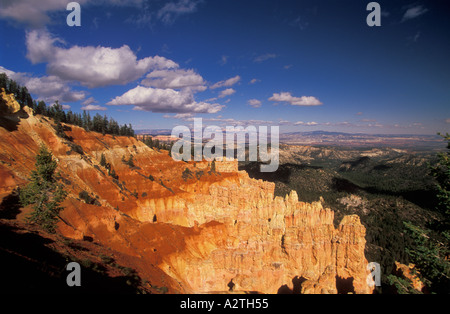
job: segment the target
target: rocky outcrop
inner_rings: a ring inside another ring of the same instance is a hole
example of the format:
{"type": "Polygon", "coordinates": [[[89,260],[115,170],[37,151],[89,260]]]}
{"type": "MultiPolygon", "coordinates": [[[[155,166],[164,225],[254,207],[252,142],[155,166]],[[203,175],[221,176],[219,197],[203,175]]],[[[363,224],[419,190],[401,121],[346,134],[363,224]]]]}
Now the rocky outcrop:
{"type": "Polygon", "coordinates": [[[19,112],[21,108],[20,109],[20,104],[15,100],[14,95],[6,93],[5,89],[3,88],[1,89],[0,106],[0,115],[3,116],[7,116],[12,115],[19,112]]]}
{"type": "Polygon", "coordinates": [[[69,195],[65,202],[59,232],[69,238],[90,240],[128,256],[128,266],[137,269],[140,275],[154,285],[169,287],[169,292],[191,292],[200,293],[226,291],[256,291],[264,293],[290,292],[299,293],[371,293],[371,289],[367,284],[367,261],[364,256],[365,230],[357,216],[346,216],[337,228],[333,224],[334,212],[318,202],[312,204],[301,202],[295,191],[283,198],[274,196],[274,184],[249,178],[246,172],[238,171],[236,161],[216,161],[216,174],[207,163],[176,162],[164,151],[155,151],[133,138],[106,136],[68,125],[65,132],[70,140],[56,136],[52,122],[40,116],[31,116],[20,120],[17,130],[7,130],[0,126],[0,166],[2,195],[9,193],[14,187],[25,184],[34,163],[34,158],[40,143],[45,143],[57,159],[59,171],[69,195]],[[87,204],[79,197],[82,190],[91,195],[97,205],[87,204]],[[102,153],[110,166],[109,170],[99,164],[102,153]],[[134,166],[124,162],[132,154],[134,166]],[[113,168],[116,177],[110,175],[113,168]]]}
{"type": "Polygon", "coordinates": [[[397,276],[401,278],[403,278],[411,282],[412,287],[416,290],[420,292],[423,292],[425,286],[419,277],[420,273],[416,269],[414,264],[405,265],[401,263],[397,262],[395,262],[395,269],[393,273],[397,276]]]}

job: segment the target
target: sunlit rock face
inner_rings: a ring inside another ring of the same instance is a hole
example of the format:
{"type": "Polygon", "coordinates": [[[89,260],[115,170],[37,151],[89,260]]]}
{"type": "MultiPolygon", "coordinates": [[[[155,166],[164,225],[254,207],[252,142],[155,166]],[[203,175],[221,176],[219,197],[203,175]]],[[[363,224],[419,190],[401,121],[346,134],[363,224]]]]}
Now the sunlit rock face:
{"type": "MultiPolygon", "coordinates": [[[[365,229],[361,224],[358,216],[346,216],[336,228],[333,224],[334,212],[318,203],[303,203],[295,191],[284,197],[274,197],[275,184],[249,178],[246,172],[238,171],[237,161],[216,161],[216,172],[212,172],[209,162],[176,162],[164,151],[153,150],[134,138],[103,135],[74,126],[66,125],[67,140],[56,136],[53,120],[40,116],[35,116],[26,108],[28,114],[18,116],[13,126],[0,124],[0,197],[4,198],[13,192],[16,187],[26,184],[40,144],[44,144],[51,150],[57,161],[59,174],[69,195],[65,201],[57,231],[68,238],[89,240],[129,256],[123,263],[137,270],[140,275],[154,285],[169,287],[169,293],[197,293],[233,291],[242,292],[254,291],[262,293],[371,293],[372,289],[367,283],[367,261],[364,255],[365,242],[365,229]],[[94,201],[89,204],[80,196],[84,190],[94,201]],[[110,168],[99,165],[103,153],[110,168]],[[133,165],[126,164],[132,155],[133,165]]],[[[9,109],[2,112],[3,116],[19,114],[20,109],[7,105],[9,109]]],[[[11,100],[4,93],[2,104],[11,104],[11,100]]]]}

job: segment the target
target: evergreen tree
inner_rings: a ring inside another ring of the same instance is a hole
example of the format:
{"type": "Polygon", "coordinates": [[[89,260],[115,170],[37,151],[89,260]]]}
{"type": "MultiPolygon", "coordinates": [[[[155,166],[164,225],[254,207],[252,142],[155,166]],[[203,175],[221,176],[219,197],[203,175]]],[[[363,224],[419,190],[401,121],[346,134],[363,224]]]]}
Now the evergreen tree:
{"type": "Polygon", "coordinates": [[[108,119],[105,114],[101,122],[101,132],[104,136],[107,132],[108,134],[108,119]]]}
{"type": "Polygon", "coordinates": [[[82,127],[86,130],[88,130],[89,123],[88,122],[87,112],[84,110],[83,109],[82,120],[82,127]]]}
{"type": "Polygon", "coordinates": [[[59,213],[62,209],[61,204],[68,194],[63,190],[63,186],[56,182],[55,175],[57,164],[52,155],[44,145],[42,145],[36,157],[35,165],[36,169],[31,172],[30,178],[30,182],[25,188],[21,189],[19,195],[22,206],[33,205],[33,211],[28,218],[29,222],[37,223],[47,231],[53,233],[55,232],[55,228],[59,213]]]}
{"type": "Polygon", "coordinates": [[[36,114],[47,115],[47,110],[45,102],[41,100],[42,101],[39,101],[36,108],[34,113],[36,114]]]}
{"type": "Polygon", "coordinates": [[[446,217],[446,222],[449,223],[450,209],[450,134],[447,133],[445,136],[440,134],[447,142],[447,151],[442,153],[438,153],[438,161],[436,165],[430,167],[431,172],[432,176],[436,179],[436,185],[438,204],[438,210],[443,213],[446,217]]]}
{"type": "Polygon", "coordinates": [[[214,158],[211,164],[211,170],[209,170],[213,173],[216,173],[216,165],[215,160],[214,158]]]}
{"type": "Polygon", "coordinates": [[[3,88],[4,88],[6,92],[7,90],[8,78],[6,74],[4,73],[0,73],[0,91],[2,87],[3,88]]]}
{"type": "Polygon", "coordinates": [[[432,175],[436,180],[436,194],[438,201],[438,205],[437,210],[443,214],[444,220],[436,225],[431,225],[427,228],[419,227],[409,222],[404,222],[405,229],[406,233],[413,239],[413,244],[404,249],[418,270],[420,278],[431,292],[440,293],[450,293],[450,262],[448,258],[450,255],[450,223],[449,219],[450,215],[450,135],[446,134],[443,138],[447,141],[447,152],[438,154],[438,161],[435,166],[430,166],[430,171],[432,175]]]}

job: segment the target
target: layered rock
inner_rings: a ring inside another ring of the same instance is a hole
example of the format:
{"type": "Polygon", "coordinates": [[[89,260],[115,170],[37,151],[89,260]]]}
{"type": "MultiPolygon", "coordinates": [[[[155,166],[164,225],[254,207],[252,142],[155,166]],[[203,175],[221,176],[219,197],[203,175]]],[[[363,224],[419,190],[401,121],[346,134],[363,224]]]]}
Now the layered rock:
{"type": "Polygon", "coordinates": [[[26,119],[21,119],[15,130],[0,127],[0,152],[1,196],[7,195],[14,187],[25,184],[29,173],[33,169],[34,157],[41,143],[46,144],[58,160],[58,170],[69,193],[58,231],[67,237],[92,240],[129,256],[125,262],[153,284],[169,286],[169,292],[217,292],[232,289],[236,291],[324,293],[350,292],[369,293],[373,290],[365,283],[368,273],[366,269],[367,261],[364,256],[365,230],[357,216],[346,216],[337,228],[333,225],[334,212],[318,202],[310,204],[299,201],[295,191],[283,198],[274,196],[274,184],[249,178],[247,173],[237,171],[237,161],[217,161],[215,174],[207,163],[176,162],[164,151],[154,151],[135,139],[128,137],[117,137],[90,132],[74,126],[67,126],[66,135],[73,140],[62,139],[56,135],[52,122],[45,118],[31,115],[26,119]],[[100,206],[87,204],[78,196],[83,190],[92,196],[100,206]],[[102,153],[110,165],[110,170],[99,165],[102,153]],[[133,155],[134,167],[123,162],[133,155]],[[187,168],[192,175],[182,177],[187,168]],[[111,176],[111,168],[119,178],[111,176]]]}

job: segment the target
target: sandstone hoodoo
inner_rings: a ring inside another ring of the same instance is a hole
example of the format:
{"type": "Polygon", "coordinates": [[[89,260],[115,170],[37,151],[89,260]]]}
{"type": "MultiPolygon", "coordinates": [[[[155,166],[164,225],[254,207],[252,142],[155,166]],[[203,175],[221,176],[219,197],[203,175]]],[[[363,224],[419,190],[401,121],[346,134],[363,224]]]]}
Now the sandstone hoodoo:
{"type": "Polygon", "coordinates": [[[319,202],[311,203],[300,202],[302,196],[293,191],[284,198],[274,196],[275,184],[250,178],[246,172],[238,170],[237,161],[217,161],[213,172],[208,162],[175,162],[165,150],[153,150],[133,137],[104,135],[71,125],[64,125],[64,138],[55,132],[55,123],[50,119],[35,114],[30,109],[14,106],[13,96],[2,93],[1,106],[7,108],[1,112],[0,139],[0,198],[4,199],[19,187],[26,185],[38,149],[42,143],[51,151],[58,164],[57,171],[68,194],[63,204],[64,209],[56,231],[67,238],[91,241],[119,253],[122,263],[133,269],[152,286],[166,287],[168,293],[204,293],[233,291],[238,292],[283,293],[371,293],[373,289],[366,283],[369,272],[366,268],[368,263],[364,255],[365,231],[357,216],[346,216],[337,227],[333,225],[334,213],[319,202]]]}

